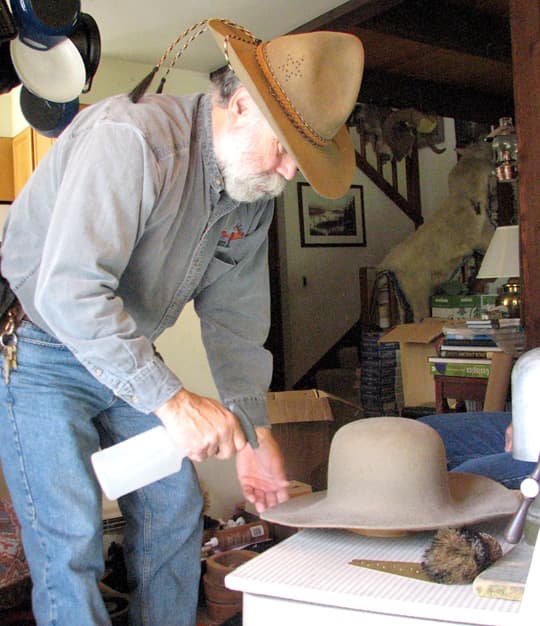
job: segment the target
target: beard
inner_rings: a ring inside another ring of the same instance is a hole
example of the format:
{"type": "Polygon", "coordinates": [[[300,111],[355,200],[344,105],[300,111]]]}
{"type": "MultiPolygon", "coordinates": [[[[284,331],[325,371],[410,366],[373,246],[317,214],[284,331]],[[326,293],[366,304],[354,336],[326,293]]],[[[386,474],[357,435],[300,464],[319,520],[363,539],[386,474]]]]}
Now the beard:
{"type": "Polygon", "coordinates": [[[262,141],[254,138],[259,136],[257,130],[245,129],[236,134],[227,133],[215,147],[216,159],[221,171],[227,193],[234,200],[240,202],[253,202],[258,200],[275,198],[281,194],[286,186],[287,181],[280,173],[264,171],[262,173],[256,163],[261,159],[262,141]]]}

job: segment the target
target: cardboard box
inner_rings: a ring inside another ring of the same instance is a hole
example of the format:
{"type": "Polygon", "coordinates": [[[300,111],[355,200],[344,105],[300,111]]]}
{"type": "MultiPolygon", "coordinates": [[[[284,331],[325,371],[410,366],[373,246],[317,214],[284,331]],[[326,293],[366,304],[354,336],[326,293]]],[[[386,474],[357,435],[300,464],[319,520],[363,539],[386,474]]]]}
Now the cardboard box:
{"type": "Polygon", "coordinates": [[[379,342],[398,342],[400,346],[400,359],[404,401],[405,406],[416,406],[435,405],[435,387],[433,377],[430,371],[428,357],[436,355],[437,341],[442,334],[442,328],[446,324],[444,320],[429,318],[418,323],[410,323],[397,325],[380,338],[379,342]]]}
{"type": "Polygon", "coordinates": [[[496,306],[497,295],[492,295],[472,294],[474,295],[438,296],[431,296],[431,314],[433,318],[456,319],[481,319],[485,314],[496,306]]]}
{"type": "Polygon", "coordinates": [[[331,440],[336,430],[347,423],[363,417],[361,408],[357,405],[317,389],[268,393],[267,402],[273,435],[280,446],[284,456],[287,477],[291,480],[300,481],[311,485],[314,490],[326,489],[328,459],[331,440]]]}

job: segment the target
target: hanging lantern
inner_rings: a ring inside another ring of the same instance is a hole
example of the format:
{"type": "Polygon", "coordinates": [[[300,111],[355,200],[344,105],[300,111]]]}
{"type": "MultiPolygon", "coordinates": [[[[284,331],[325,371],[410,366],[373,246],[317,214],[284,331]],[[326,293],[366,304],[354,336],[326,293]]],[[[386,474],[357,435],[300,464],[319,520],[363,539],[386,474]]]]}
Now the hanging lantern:
{"type": "Polygon", "coordinates": [[[495,163],[495,167],[497,178],[500,182],[507,182],[516,180],[518,176],[517,165],[517,137],[515,128],[513,125],[511,117],[502,117],[499,121],[499,126],[495,129],[486,137],[486,141],[491,142],[495,163]]]}

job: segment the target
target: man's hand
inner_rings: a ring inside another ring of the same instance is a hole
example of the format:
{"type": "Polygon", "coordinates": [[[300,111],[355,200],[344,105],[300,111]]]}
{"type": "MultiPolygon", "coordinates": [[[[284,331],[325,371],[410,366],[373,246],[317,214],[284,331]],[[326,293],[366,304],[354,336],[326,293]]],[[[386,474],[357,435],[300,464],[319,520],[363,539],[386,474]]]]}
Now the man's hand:
{"type": "Polygon", "coordinates": [[[214,456],[220,459],[228,459],[246,446],[246,440],[237,418],[233,414],[217,401],[182,389],[171,399],[154,411],[162,422],[175,443],[182,449],[186,451],[188,457],[193,461],[199,462],[214,456]]]}
{"type": "Polygon", "coordinates": [[[505,432],[505,452],[511,452],[512,450],[513,445],[512,440],[513,432],[512,423],[510,423],[505,432]]]}
{"type": "Polygon", "coordinates": [[[257,511],[261,512],[270,507],[287,500],[289,496],[288,491],[288,483],[285,473],[282,455],[276,442],[268,428],[256,428],[259,443],[259,447],[255,449],[248,445],[238,452],[236,460],[238,477],[245,497],[248,501],[255,505],[257,511]]]}

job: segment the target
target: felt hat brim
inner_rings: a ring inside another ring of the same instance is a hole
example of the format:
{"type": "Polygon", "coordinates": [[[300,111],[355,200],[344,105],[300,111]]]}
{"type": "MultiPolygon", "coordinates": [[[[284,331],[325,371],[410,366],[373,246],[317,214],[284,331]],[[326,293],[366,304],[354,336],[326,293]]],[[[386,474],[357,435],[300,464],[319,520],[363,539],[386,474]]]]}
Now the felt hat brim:
{"type": "Polygon", "coordinates": [[[449,526],[462,526],[513,514],[519,505],[520,499],[519,492],[508,489],[491,479],[477,475],[461,473],[448,473],[448,480],[451,497],[444,507],[432,507],[428,501],[424,509],[396,507],[378,494],[360,494],[355,502],[337,501],[328,498],[326,491],[297,497],[275,506],[262,513],[261,517],[267,521],[287,526],[313,528],[346,528],[360,531],[364,530],[372,532],[404,532],[433,530],[449,526]]]}
{"type": "MultiPolygon", "coordinates": [[[[238,37],[238,29],[221,20],[208,20],[209,29],[223,50],[226,39],[227,57],[230,65],[269,123],[284,147],[294,160],[305,177],[319,194],[328,198],[340,198],[349,190],[355,167],[354,147],[348,130],[344,124],[331,140],[322,146],[314,145],[301,134],[284,111],[263,73],[256,57],[257,43],[247,37],[238,37]]],[[[363,67],[363,48],[359,40],[355,37],[360,66],[360,77],[363,67]]]]}

